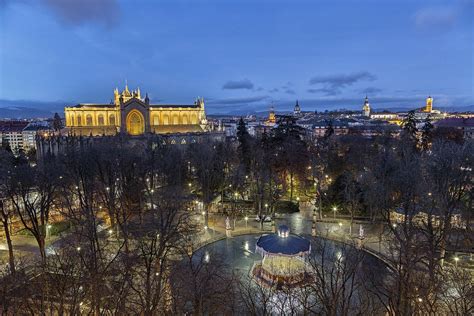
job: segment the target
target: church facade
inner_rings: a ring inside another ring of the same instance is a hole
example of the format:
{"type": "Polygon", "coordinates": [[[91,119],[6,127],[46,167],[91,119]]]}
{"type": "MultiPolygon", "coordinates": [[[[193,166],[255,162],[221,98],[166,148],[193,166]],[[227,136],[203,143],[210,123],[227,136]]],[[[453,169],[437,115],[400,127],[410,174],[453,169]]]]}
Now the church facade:
{"type": "Polygon", "coordinates": [[[205,131],[207,123],[203,98],[198,98],[193,104],[185,105],[179,105],[151,104],[147,94],[143,99],[139,89],[129,91],[127,84],[124,89],[120,94],[117,88],[114,91],[114,97],[110,104],[87,104],[83,103],[65,108],[65,115],[66,125],[71,135],[82,136],[92,136],[124,134],[134,136],[153,133],[161,134],[197,133],[205,131]]]}

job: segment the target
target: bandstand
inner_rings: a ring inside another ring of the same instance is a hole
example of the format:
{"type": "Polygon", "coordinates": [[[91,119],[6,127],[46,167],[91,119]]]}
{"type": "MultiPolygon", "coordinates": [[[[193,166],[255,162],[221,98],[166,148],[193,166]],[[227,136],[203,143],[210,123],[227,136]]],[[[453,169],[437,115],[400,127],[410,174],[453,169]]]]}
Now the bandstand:
{"type": "Polygon", "coordinates": [[[256,281],[264,286],[281,288],[283,286],[287,286],[291,287],[303,285],[310,280],[310,275],[307,268],[306,259],[311,250],[311,245],[309,241],[302,237],[295,235],[291,235],[289,229],[286,225],[280,225],[276,234],[261,235],[256,244],[256,252],[262,255],[262,261],[254,265],[252,272],[256,281]]]}

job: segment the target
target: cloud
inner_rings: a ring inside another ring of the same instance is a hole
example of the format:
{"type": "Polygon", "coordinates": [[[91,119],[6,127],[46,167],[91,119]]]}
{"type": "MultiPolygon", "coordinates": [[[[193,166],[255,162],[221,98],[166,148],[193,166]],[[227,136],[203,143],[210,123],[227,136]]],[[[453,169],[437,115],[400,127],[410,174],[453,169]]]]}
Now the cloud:
{"type": "Polygon", "coordinates": [[[368,87],[362,90],[361,91],[362,94],[373,95],[375,95],[379,93],[380,92],[382,92],[382,89],[375,87],[368,87]]]}
{"type": "Polygon", "coordinates": [[[313,93],[318,93],[320,92],[326,95],[335,95],[340,94],[342,89],[352,85],[359,81],[372,81],[376,80],[376,76],[366,71],[362,71],[349,74],[341,74],[325,76],[316,76],[310,79],[309,82],[310,85],[322,85],[322,88],[312,89],[307,91],[313,93]]]}
{"type": "Polygon", "coordinates": [[[216,99],[209,100],[207,103],[209,104],[224,105],[230,105],[230,106],[246,104],[260,102],[265,100],[268,99],[268,96],[257,96],[255,97],[250,97],[236,98],[216,99]]]}
{"type": "Polygon", "coordinates": [[[118,23],[120,15],[120,8],[117,0],[44,0],[44,4],[57,15],[61,22],[66,24],[76,26],[91,23],[103,24],[107,27],[112,27],[118,23]]]}
{"type": "Polygon", "coordinates": [[[271,93],[275,93],[280,91],[279,90],[278,88],[274,88],[268,91],[271,93]]]}
{"type": "Polygon", "coordinates": [[[285,93],[292,95],[294,95],[297,93],[292,89],[287,89],[286,88],[285,93]]]}
{"type": "Polygon", "coordinates": [[[458,11],[456,8],[447,6],[441,7],[430,7],[424,8],[416,12],[414,16],[415,26],[422,29],[443,28],[449,28],[453,26],[456,22],[458,18],[458,11]]]}
{"type": "Polygon", "coordinates": [[[231,81],[233,80],[228,81],[223,85],[222,89],[249,89],[249,90],[254,88],[254,85],[250,80],[246,79],[242,79],[244,80],[239,80],[231,81]]]}
{"type": "Polygon", "coordinates": [[[320,88],[316,89],[312,88],[310,89],[308,89],[307,92],[312,93],[320,93],[326,96],[334,96],[339,94],[341,93],[337,90],[330,88],[320,88]]]}

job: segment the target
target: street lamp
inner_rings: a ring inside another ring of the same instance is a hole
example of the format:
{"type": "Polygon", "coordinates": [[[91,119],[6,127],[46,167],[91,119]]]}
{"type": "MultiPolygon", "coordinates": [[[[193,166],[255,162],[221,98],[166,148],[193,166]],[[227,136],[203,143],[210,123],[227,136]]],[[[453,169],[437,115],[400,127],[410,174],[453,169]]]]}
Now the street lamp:
{"type": "Polygon", "coordinates": [[[456,269],[458,266],[459,257],[454,257],[455,265],[456,269]]]}
{"type": "Polygon", "coordinates": [[[246,228],[248,228],[248,216],[244,216],[246,217],[244,218],[246,223],[246,228]]]}
{"type": "Polygon", "coordinates": [[[333,207],[334,215],[334,219],[336,219],[336,217],[337,207],[335,206],[333,207]]]}
{"type": "Polygon", "coordinates": [[[50,237],[50,230],[52,226],[49,224],[45,227],[47,228],[46,232],[46,236],[48,240],[50,237]]]}

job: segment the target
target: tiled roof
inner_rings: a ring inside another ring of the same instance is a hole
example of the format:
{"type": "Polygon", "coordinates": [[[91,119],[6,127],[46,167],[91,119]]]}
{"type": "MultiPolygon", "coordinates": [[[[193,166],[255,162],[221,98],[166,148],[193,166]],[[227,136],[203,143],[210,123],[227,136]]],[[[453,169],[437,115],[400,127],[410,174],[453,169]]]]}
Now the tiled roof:
{"type": "Polygon", "coordinates": [[[435,126],[440,127],[474,127],[474,118],[447,118],[438,121],[434,123],[435,126]]]}
{"type": "Polygon", "coordinates": [[[0,121],[0,132],[21,132],[29,123],[30,122],[20,121],[0,121]]]}

